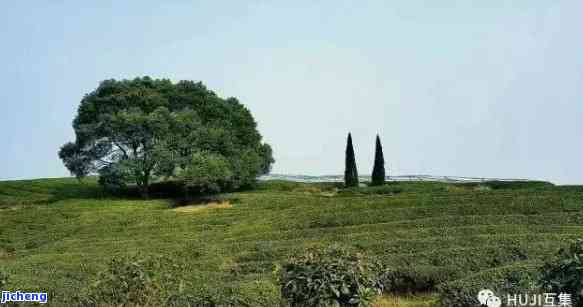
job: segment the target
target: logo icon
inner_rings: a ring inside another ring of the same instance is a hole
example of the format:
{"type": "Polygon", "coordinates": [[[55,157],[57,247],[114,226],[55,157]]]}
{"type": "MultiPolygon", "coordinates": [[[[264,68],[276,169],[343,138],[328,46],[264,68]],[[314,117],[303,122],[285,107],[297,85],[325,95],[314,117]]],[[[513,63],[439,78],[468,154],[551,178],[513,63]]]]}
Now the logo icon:
{"type": "Polygon", "coordinates": [[[493,291],[488,289],[484,289],[480,291],[479,290],[478,296],[477,298],[481,305],[489,307],[500,307],[502,303],[501,304],[501,300],[499,297],[495,296],[493,291]]]}
{"type": "Polygon", "coordinates": [[[500,307],[502,303],[500,298],[496,296],[492,296],[488,298],[486,302],[486,306],[491,307],[500,307]]]}

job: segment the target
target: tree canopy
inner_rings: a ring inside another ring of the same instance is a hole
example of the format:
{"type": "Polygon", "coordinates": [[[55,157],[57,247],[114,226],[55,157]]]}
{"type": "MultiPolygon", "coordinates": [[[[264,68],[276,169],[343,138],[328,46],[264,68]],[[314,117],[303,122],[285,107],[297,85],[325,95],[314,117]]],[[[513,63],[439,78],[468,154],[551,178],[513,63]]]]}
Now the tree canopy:
{"type": "Polygon", "coordinates": [[[255,121],[250,112],[235,98],[221,98],[204,86],[201,82],[181,81],[174,83],[169,80],[143,77],[130,80],[104,80],[97,88],[83,97],[73,124],[76,140],[62,146],[59,155],[70,172],[79,178],[92,174],[100,174],[100,184],[111,187],[122,187],[129,183],[136,183],[147,197],[149,184],[154,180],[183,180],[186,186],[199,185],[200,190],[214,190],[252,185],[258,175],[268,173],[273,162],[271,146],[263,142],[255,121]]]}
{"type": "Polygon", "coordinates": [[[385,168],[384,164],[385,164],[382,146],[381,143],[380,138],[377,134],[376,139],[375,156],[373,169],[371,177],[371,185],[381,185],[385,184],[385,168]]]}
{"type": "Polygon", "coordinates": [[[347,138],[347,142],[345,154],[345,171],[344,176],[345,186],[350,187],[355,187],[359,185],[359,181],[356,163],[354,149],[353,147],[351,134],[349,133],[347,138]]]}

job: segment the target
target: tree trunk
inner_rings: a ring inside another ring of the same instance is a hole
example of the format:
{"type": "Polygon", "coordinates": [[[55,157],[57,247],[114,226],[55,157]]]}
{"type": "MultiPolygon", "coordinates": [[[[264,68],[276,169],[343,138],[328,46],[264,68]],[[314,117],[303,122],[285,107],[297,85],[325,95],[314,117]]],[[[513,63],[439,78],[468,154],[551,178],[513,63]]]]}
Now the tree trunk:
{"type": "Polygon", "coordinates": [[[144,176],[143,176],[140,184],[138,184],[140,188],[142,196],[145,199],[149,199],[149,188],[150,174],[149,172],[145,172],[144,176]]]}
{"type": "Polygon", "coordinates": [[[147,199],[145,200],[149,199],[149,189],[148,185],[143,185],[141,189],[142,198],[147,199]]]}

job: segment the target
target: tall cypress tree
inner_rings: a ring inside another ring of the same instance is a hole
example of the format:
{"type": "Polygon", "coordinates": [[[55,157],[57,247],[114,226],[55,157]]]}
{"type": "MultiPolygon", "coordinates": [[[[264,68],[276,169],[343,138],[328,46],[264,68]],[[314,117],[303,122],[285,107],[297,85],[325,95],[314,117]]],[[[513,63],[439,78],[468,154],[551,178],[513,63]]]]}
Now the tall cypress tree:
{"type": "Polygon", "coordinates": [[[359,182],[358,181],[358,175],[357,168],[355,160],[355,156],[352,141],[351,135],[349,132],[347,142],[345,160],[345,171],[344,178],[346,187],[353,187],[358,186],[359,182]]]}
{"type": "Polygon", "coordinates": [[[385,182],[385,174],[384,159],[382,147],[379,136],[377,135],[376,139],[375,156],[374,165],[371,178],[372,178],[372,185],[383,185],[385,182]]]}

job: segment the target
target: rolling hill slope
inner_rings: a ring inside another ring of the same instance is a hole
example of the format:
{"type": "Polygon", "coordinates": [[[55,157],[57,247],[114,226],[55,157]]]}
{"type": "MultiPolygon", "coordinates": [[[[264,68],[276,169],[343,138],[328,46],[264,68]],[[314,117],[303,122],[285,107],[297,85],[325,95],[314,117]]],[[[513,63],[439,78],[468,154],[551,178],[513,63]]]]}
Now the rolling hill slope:
{"type": "Polygon", "coordinates": [[[395,284],[393,292],[398,293],[410,291],[431,292],[444,282],[459,280],[490,270],[515,266],[533,268],[551,255],[568,240],[583,236],[583,187],[553,185],[541,182],[517,183],[480,183],[398,182],[382,187],[342,190],[333,183],[305,183],[278,181],[261,182],[258,189],[222,195],[214,203],[173,208],[173,202],[165,199],[141,200],[106,196],[91,178],[82,184],[73,179],[47,179],[43,180],[0,182],[0,270],[9,273],[8,289],[47,290],[57,306],[86,287],[113,256],[134,254],[159,255],[185,263],[190,285],[218,289],[235,289],[259,305],[269,306],[279,295],[272,270],[291,255],[308,247],[342,243],[378,256],[398,273],[411,279],[412,283],[395,284]]]}

